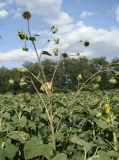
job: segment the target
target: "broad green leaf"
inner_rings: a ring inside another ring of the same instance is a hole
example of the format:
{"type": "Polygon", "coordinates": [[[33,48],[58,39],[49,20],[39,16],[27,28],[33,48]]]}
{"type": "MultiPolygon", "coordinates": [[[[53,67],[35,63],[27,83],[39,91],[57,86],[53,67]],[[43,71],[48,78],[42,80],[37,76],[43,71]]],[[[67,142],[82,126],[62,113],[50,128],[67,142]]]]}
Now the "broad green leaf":
{"type": "Polygon", "coordinates": [[[119,152],[117,152],[113,150],[109,151],[107,153],[110,157],[114,157],[119,158],[119,152]]]}
{"type": "Polygon", "coordinates": [[[29,107],[23,109],[23,110],[29,113],[31,113],[32,109],[33,108],[27,108],[29,107]]]}
{"type": "Polygon", "coordinates": [[[8,120],[10,120],[10,114],[7,112],[6,111],[3,115],[3,119],[4,118],[8,120]]]}
{"type": "Polygon", "coordinates": [[[96,123],[98,126],[99,127],[102,129],[105,129],[110,127],[110,125],[105,122],[101,120],[99,120],[95,118],[93,121],[96,122],[96,123]]]}
{"type": "Polygon", "coordinates": [[[107,151],[98,151],[98,153],[100,157],[101,160],[111,160],[110,156],[109,156],[107,151]]]}
{"type": "Polygon", "coordinates": [[[98,154],[97,156],[93,156],[87,159],[88,160],[100,160],[100,158],[98,154]]]}
{"type": "Polygon", "coordinates": [[[17,141],[20,141],[21,143],[25,143],[25,141],[29,138],[29,134],[23,131],[12,131],[14,132],[10,132],[8,135],[8,137],[17,141]]]}
{"type": "Polygon", "coordinates": [[[0,160],[5,160],[5,154],[3,149],[1,150],[0,151],[0,160]]]}
{"type": "Polygon", "coordinates": [[[60,153],[58,154],[53,158],[50,160],[67,160],[67,155],[63,153],[60,153]]]}
{"type": "Polygon", "coordinates": [[[63,141],[64,137],[64,134],[60,131],[59,130],[56,134],[56,139],[59,141],[63,141]]]}
{"type": "Polygon", "coordinates": [[[36,41],[36,37],[35,36],[31,36],[30,38],[29,36],[29,40],[34,41],[36,41]]]}
{"type": "Polygon", "coordinates": [[[22,127],[26,127],[25,126],[27,123],[27,118],[24,116],[23,115],[19,121],[19,125],[22,127]]]}
{"type": "Polygon", "coordinates": [[[10,144],[4,149],[5,151],[5,156],[12,160],[15,156],[18,150],[18,147],[12,144],[10,144]]]}
{"type": "Polygon", "coordinates": [[[75,152],[72,158],[72,160],[79,160],[80,157],[80,160],[84,160],[84,155],[85,157],[84,153],[78,152],[76,154],[75,152]]]}
{"type": "Polygon", "coordinates": [[[11,144],[11,139],[7,138],[0,138],[0,151],[3,147],[4,149],[4,146],[11,144]]]}
{"type": "Polygon", "coordinates": [[[96,145],[102,148],[102,147],[106,147],[107,145],[100,136],[98,139],[94,141],[96,145]]]}
{"type": "Polygon", "coordinates": [[[36,123],[34,121],[30,121],[29,119],[28,124],[28,126],[35,131],[36,129],[36,123]]]}
{"type": "Polygon", "coordinates": [[[72,142],[77,144],[83,147],[84,147],[84,148],[86,151],[87,152],[91,150],[94,145],[95,147],[95,144],[94,144],[90,142],[90,143],[85,141],[81,139],[75,135],[74,135],[71,140],[72,142]]]}
{"type": "Polygon", "coordinates": [[[42,51],[42,54],[45,55],[51,56],[51,54],[47,51],[42,51]]]}
{"type": "Polygon", "coordinates": [[[19,122],[19,120],[16,114],[15,116],[11,117],[12,120],[14,124],[18,124],[19,122]]]}
{"type": "Polygon", "coordinates": [[[42,144],[41,138],[40,137],[36,137],[30,140],[25,144],[24,151],[25,158],[26,160],[34,158],[38,156],[43,156],[49,160],[53,154],[53,149],[51,145],[47,144],[42,144]]]}

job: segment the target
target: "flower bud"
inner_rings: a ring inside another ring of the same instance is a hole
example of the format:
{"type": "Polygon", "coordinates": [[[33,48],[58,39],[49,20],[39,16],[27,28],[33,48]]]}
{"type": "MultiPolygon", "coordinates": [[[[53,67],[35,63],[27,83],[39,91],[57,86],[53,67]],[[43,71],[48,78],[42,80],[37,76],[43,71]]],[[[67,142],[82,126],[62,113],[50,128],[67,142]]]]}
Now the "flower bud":
{"type": "Polygon", "coordinates": [[[54,42],[57,44],[59,44],[60,39],[58,38],[54,38],[54,42]]]}
{"type": "Polygon", "coordinates": [[[51,27],[51,31],[54,35],[57,31],[58,33],[58,29],[54,26],[51,27]]]}
{"type": "Polygon", "coordinates": [[[82,74],[79,74],[77,77],[78,80],[82,80],[83,79],[82,74]]]}
{"type": "Polygon", "coordinates": [[[104,109],[106,113],[109,113],[111,110],[111,105],[108,103],[107,102],[104,106],[104,109]]]}
{"type": "Polygon", "coordinates": [[[28,51],[28,48],[27,47],[23,47],[22,50],[24,51],[28,51]]]}
{"type": "Polygon", "coordinates": [[[59,50],[59,48],[54,48],[53,51],[53,52],[57,57],[59,50]]]}
{"type": "Polygon", "coordinates": [[[89,42],[87,41],[85,41],[84,44],[85,47],[89,46],[89,42]]]}
{"type": "Polygon", "coordinates": [[[26,38],[25,33],[21,30],[19,30],[18,33],[19,38],[22,40],[24,40],[26,38]]]}
{"type": "Polygon", "coordinates": [[[68,54],[66,53],[62,53],[62,57],[65,58],[69,57],[68,56],[68,54]]]}
{"type": "Polygon", "coordinates": [[[117,84],[117,80],[113,78],[111,78],[110,80],[109,78],[109,83],[115,85],[113,84],[117,84]]]}

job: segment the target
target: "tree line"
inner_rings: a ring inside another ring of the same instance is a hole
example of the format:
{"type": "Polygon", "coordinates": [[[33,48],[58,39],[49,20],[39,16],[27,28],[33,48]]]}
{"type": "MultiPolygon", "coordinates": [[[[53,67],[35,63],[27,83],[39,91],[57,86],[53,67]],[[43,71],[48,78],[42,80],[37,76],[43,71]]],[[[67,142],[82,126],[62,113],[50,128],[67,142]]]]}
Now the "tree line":
{"type": "MultiPolygon", "coordinates": [[[[66,58],[62,59],[61,63],[60,63],[54,79],[54,89],[57,91],[61,90],[61,91],[74,90],[84,82],[92,75],[102,68],[110,68],[110,70],[103,72],[99,75],[98,74],[97,81],[95,77],[88,83],[89,85],[86,89],[98,88],[103,89],[118,88],[119,86],[119,58],[115,58],[111,60],[113,61],[108,61],[105,57],[101,57],[97,58],[89,59],[86,57],[82,57],[84,58],[66,58]]],[[[24,91],[35,92],[33,85],[29,82],[31,78],[34,82],[34,83],[39,90],[40,86],[40,85],[38,81],[29,73],[23,73],[18,71],[18,68],[9,69],[5,67],[1,67],[0,70],[0,93],[4,93],[9,92],[12,90],[12,83],[10,83],[10,80],[14,80],[13,81],[17,80],[21,81],[21,91],[26,92],[24,91]]],[[[47,81],[50,81],[57,63],[56,61],[50,59],[46,59],[42,61],[44,72],[46,76],[47,81]]],[[[26,68],[38,78],[42,85],[42,79],[39,70],[37,62],[35,63],[29,62],[25,62],[22,66],[26,68]]]]}

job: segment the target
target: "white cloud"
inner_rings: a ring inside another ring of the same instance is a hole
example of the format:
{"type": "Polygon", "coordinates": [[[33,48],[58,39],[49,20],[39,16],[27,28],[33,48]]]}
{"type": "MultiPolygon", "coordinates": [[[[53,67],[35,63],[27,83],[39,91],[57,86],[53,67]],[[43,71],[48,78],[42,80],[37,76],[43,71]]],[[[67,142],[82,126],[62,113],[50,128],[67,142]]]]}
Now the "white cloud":
{"type": "Polygon", "coordinates": [[[36,61],[36,57],[33,51],[31,49],[29,52],[25,52],[20,49],[15,49],[17,50],[12,50],[5,52],[0,52],[0,64],[4,64],[4,66],[9,66],[6,64],[11,64],[12,66],[13,63],[17,63],[19,65],[20,63],[20,66],[23,62],[28,61],[36,61]]]}
{"type": "Polygon", "coordinates": [[[89,57],[94,57],[99,56],[97,57],[104,56],[107,58],[110,58],[119,57],[119,29],[117,28],[109,30],[103,29],[97,29],[94,27],[85,25],[83,22],[79,22],[75,24],[73,24],[70,28],[69,32],[65,32],[65,34],[61,34],[61,40],[62,38],[61,45],[61,46],[64,50],[69,46],[75,42],[79,41],[80,40],[87,40],[90,42],[90,46],[86,48],[80,44],[77,44],[72,47],[69,51],[74,52],[72,53],[82,52],[89,57]]]}
{"type": "MultiPolygon", "coordinates": [[[[114,28],[110,30],[102,29],[103,28],[98,29],[94,27],[85,25],[83,21],[80,21],[74,24],[73,23],[68,25],[62,26],[59,29],[59,33],[55,36],[59,36],[61,40],[61,42],[59,46],[61,50],[61,51],[65,51],[66,49],[67,48],[74,43],[81,40],[87,40],[90,42],[90,46],[86,48],[81,44],[79,43],[76,44],[67,51],[70,52],[74,54],[78,52],[79,52],[83,53],[89,57],[97,57],[104,56],[109,59],[111,58],[118,57],[119,57],[119,30],[118,28],[114,28]]],[[[13,50],[5,52],[6,53],[2,52],[0,54],[0,63],[3,64],[10,63],[11,61],[11,64],[16,63],[21,64],[26,61],[35,61],[36,59],[35,53],[33,51],[25,52],[24,52],[20,49],[16,49],[18,50],[13,50]]],[[[48,47],[51,52],[52,44],[52,42],[48,47]]],[[[44,34],[48,33],[46,32],[48,31],[44,30],[44,34]]]]}
{"type": "Polygon", "coordinates": [[[16,8],[18,9],[12,9],[11,11],[14,16],[14,18],[18,18],[21,17],[22,13],[21,15],[22,9],[20,8],[16,8]]]}
{"type": "Polygon", "coordinates": [[[5,7],[9,4],[13,2],[13,0],[0,0],[0,9],[1,9],[5,7]]]}
{"type": "MultiPolygon", "coordinates": [[[[97,29],[93,27],[85,25],[83,22],[78,22],[75,24],[69,25],[68,31],[64,30],[66,31],[64,33],[63,28],[59,29],[59,36],[61,39],[61,44],[59,44],[60,49],[61,51],[65,51],[69,46],[76,42],[80,40],[87,40],[90,42],[90,46],[86,48],[80,43],[75,44],[75,45],[68,50],[68,53],[75,54],[78,52],[78,53],[82,53],[87,56],[91,58],[93,57],[97,57],[104,56],[109,59],[116,57],[119,57],[119,29],[116,28],[111,30],[101,29],[97,29]]],[[[1,52],[0,55],[0,63],[1,65],[4,64],[4,66],[8,66],[8,64],[14,65],[12,64],[14,64],[18,66],[19,65],[26,61],[31,61],[33,62],[37,60],[35,53],[31,50],[28,52],[24,52],[20,49],[15,49],[17,50],[13,50],[5,52],[1,52]]],[[[52,53],[50,49],[54,47],[52,44],[47,47],[49,49],[50,53],[52,53]]],[[[40,49],[37,50],[40,51],[40,49]]]]}
{"type": "MultiPolygon", "coordinates": [[[[11,50],[4,52],[0,52],[0,67],[3,66],[10,68],[20,66],[25,62],[30,61],[30,62],[34,62],[38,61],[36,54],[34,51],[35,50],[30,50],[27,52],[26,52],[21,49],[13,49],[15,50],[11,50]]],[[[48,58],[52,58],[48,56],[46,56],[48,57],[44,56],[43,55],[42,59],[48,58]]],[[[36,50],[38,51],[38,52],[40,56],[41,50],[41,49],[36,50]]],[[[49,45],[49,48],[47,49],[51,54],[51,50],[49,45]]]]}
{"type": "Polygon", "coordinates": [[[119,21],[119,4],[116,8],[115,15],[116,13],[116,20],[119,21]]]}
{"type": "Polygon", "coordinates": [[[6,3],[2,2],[0,2],[0,9],[6,6],[6,3]]]}
{"type": "Polygon", "coordinates": [[[83,19],[84,19],[90,16],[94,15],[94,13],[89,11],[82,11],[80,14],[80,18],[83,19]]]}
{"type": "Polygon", "coordinates": [[[16,12],[14,16],[15,18],[19,18],[21,15],[21,13],[20,12],[16,12]]]}
{"type": "Polygon", "coordinates": [[[8,13],[5,9],[1,9],[0,12],[0,18],[6,17],[8,14],[8,13]]]}
{"type": "Polygon", "coordinates": [[[52,25],[61,25],[68,24],[72,22],[72,18],[70,17],[68,13],[64,12],[61,10],[62,0],[35,0],[35,4],[33,0],[26,1],[24,0],[16,0],[16,3],[19,5],[23,5],[29,10],[33,13],[35,13],[43,17],[43,19],[47,22],[52,25]]]}
{"type": "MultiPolygon", "coordinates": [[[[26,1],[22,0],[16,0],[17,4],[21,6],[21,5],[25,5],[27,10],[28,9],[32,11],[32,12],[36,13],[41,16],[50,24],[55,24],[59,25],[59,32],[57,36],[61,37],[61,42],[60,46],[62,51],[66,50],[70,45],[80,40],[87,40],[90,42],[90,46],[86,48],[83,45],[79,44],[74,45],[73,47],[68,50],[68,52],[75,53],[79,52],[83,53],[89,57],[97,57],[104,56],[109,59],[115,57],[119,57],[119,30],[118,28],[108,29],[104,29],[100,28],[98,29],[94,27],[86,25],[83,21],[78,21],[80,22],[74,23],[72,22],[72,18],[65,12],[61,11],[62,0],[35,0],[35,4],[33,0],[26,1]]],[[[33,51],[25,52],[24,52],[20,49],[15,49],[17,50],[13,50],[5,52],[0,52],[0,65],[2,64],[6,65],[11,63],[12,64],[21,64],[26,61],[35,61],[36,57],[33,51]]],[[[85,13],[82,12],[83,18],[86,18],[86,16],[90,16],[94,13],[91,12],[85,13]]],[[[118,22],[119,20],[119,6],[118,5],[116,12],[118,22]]],[[[40,33],[40,35],[44,32],[45,33],[44,34],[49,36],[47,30],[45,30],[42,32],[38,32],[40,33]]],[[[50,44],[49,48],[51,49],[52,46],[50,44]]],[[[36,31],[32,31],[33,34],[36,31]]],[[[20,12],[15,12],[18,13],[20,12]]]]}

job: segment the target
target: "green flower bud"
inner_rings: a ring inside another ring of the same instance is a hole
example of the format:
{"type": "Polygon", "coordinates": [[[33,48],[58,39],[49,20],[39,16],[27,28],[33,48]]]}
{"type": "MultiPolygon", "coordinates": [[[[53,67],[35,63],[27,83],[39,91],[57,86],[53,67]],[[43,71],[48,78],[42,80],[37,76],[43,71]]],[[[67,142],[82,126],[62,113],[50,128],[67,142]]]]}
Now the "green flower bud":
{"type": "Polygon", "coordinates": [[[31,97],[30,93],[26,92],[24,93],[21,94],[21,95],[24,101],[26,102],[30,102],[31,98],[31,97]]]}
{"type": "Polygon", "coordinates": [[[28,48],[27,47],[23,47],[22,50],[24,51],[28,51],[28,48]]]}
{"type": "Polygon", "coordinates": [[[58,38],[54,38],[54,42],[57,44],[59,44],[60,39],[58,38]]]}
{"type": "Polygon", "coordinates": [[[82,80],[83,79],[82,74],[79,74],[77,77],[78,80],[82,80]]]}
{"type": "Polygon", "coordinates": [[[21,77],[20,82],[25,82],[25,80],[26,79],[22,78],[21,77]]]}
{"type": "Polygon", "coordinates": [[[99,75],[95,77],[96,82],[100,82],[101,80],[101,76],[99,75]]]}
{"type": "Polygon", "coordinates": [[[87,41],[85,41],[84,44],[85,47],[89,46],[90,43],[87,41]]]}
{"type": "Polygon", "coordinates": [[[62,53],[62,57],[65,58],[69,57],[68,56],[68,54],[66,53],[62,53]]]}
{"type": "Polygon", "coordinates": [[[109,78],[109,83],[112,84],[117,84],[117,80],[113,78],[111,78],[110,80],[109,78]]]}
{"type": "Polygon", "coordinates": [[[24,86],[28,84],[25,82],[20,82],[20,86],[24,86]]]}
{"type": "Polygon", "coordinates": [[[104,109],[106,113],[109,113],[111,110],[111,105],[108,103],[107,102],[104,106],[104,109]]]}
{"type": "Polygon", "coordinates": [[[54,48],[53,51],[53,52],[57,57],[59,50],[59,48],[54,48]]]}
{"type": "Polygon", "coordinates": [[[115,76],[119,76],[119,71],[115,71],[115,76]]]}
{"type": "Polygon", "coordinates": [[[19,67],[21,68],[17,68],[17,72],[18,71],[23,73],[28,71],[27,68],[23,67],[19,67]]]}
{"type": "Polygon", "coordinates": [[[19,38],[22,40],[24,40],[26,37],[25,33],[21,30],[19,30],[18,33],[19,38]]]}
{"type": "Polygon", "coordinates": [[[9,84],[13,84],[14,82],[14,80],[10,79],[9,80],[9,84]]]}
{"type": "Polygon", "coordinates": [[[58,29],[54,26],[51,27],[51,32],[54,34],[58,32],[58,29]]]}

